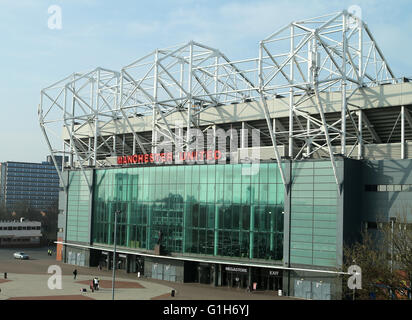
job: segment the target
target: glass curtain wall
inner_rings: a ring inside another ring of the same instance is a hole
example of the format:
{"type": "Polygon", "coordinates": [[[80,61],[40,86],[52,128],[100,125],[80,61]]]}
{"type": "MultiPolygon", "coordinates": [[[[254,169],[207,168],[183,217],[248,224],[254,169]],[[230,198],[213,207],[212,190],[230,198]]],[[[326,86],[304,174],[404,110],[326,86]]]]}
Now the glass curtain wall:
{"type": "MultiPolygon", "coordinates": [[[[301,264],[322,266],[329,267],[335,267],[337,262],[337,241],[338,191],[330,161],[305,162],[294,163],[292,171],[294,181],[292,188],[291,221],[291,262],[295,264],[301,264]]],[[[343,165],[343,161],[337,161],[338,168],[343,165]]]]}
{"type": "Polygon", "coordinates": [[[152,250],[161,236],[161,244],[167,252],[245,258],[281,260],[283,253],[283,226],[284,190],[276,163],[259,164],[259,171],[254,175],[246,175],[245,171],[251,166],[239,164],[162,166],[141,167],[101,170],[96,170],[95,179],[93,222],[93,243],[113,244],[114,211],[119,210],[117,245],[152,250]]]}

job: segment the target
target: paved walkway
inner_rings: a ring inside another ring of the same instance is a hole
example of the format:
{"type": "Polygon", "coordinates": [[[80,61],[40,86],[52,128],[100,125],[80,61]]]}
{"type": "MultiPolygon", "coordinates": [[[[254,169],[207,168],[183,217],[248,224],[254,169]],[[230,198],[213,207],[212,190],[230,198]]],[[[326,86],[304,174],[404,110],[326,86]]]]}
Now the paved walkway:
{"type": "MultiPolygon", "coordinates": [[[[52,277],[52,274],[48,275],[18,274],[8,273],[7,280],[0,284],[0,300],[14,299],[31,299],[29,300],[46,299],[55,300],[59,298],[63,300],[80,300],[84,299],[105,300],[112,300],[111,278],[107,277],[99,277],[101,285],[100,290],[92,292],[90,288],[92,277],[84,275],[79,275],[75,281],[72,276],[62,276],[62,289],[52,289],[48,287],[48,283],[56,284],[52,277]],[[84,287],[87,292],[80,292],[84,287]]],[[[164,285],[143,280],[139,281],[127,279],[116,279],[115,292],[115,300],[148,300],[166,295],[170,295],[172,288],[164,285]]]]}
{"type": "MultiPolygon", "coordinates": [[[[65,264],[55,260],[55,256],[48,256],[46,248],[38,248],[27,252],[30,256],[30,260],[18,260],[13,258],[13,253],[18,249],[0,249],[0,300],[8,299],[53,300],[59,299],[70,300],[94,299],[101,300],[111,300],[112,296],[111,288],[112,270],[99,270],[95,267],[82,267],[65,264]],[[48,274],[48,267],[58,265],[62,271],[62,289],[49,290],[47,283],[52,274],[48,274]],[[89,288],[92,279],[97,276],[100,280],[101,290],[92,293],[89,288]],[[73,269],[78,269],[77,279],[73,280],[73,269]],[[8,272],[7,279],[4,279],[4,272],[8,272]],[[81,288],[86,288],[87,292],[80,292],[81,288]]],[[[248,292],[244,289],[237,289],[225,287],[217,287],[196,283],[181,283],[145,278],[138,278],[136,273],[127,273],[122,270],[118,270],[116,274],[115,300],[230,300],[234,301],[249,300],[291,300],[295,298],[284,296],[280,297],[273,291],[248,292]],[[173,298],[170,293],[172,289],[176,290],[173,298]]]]}

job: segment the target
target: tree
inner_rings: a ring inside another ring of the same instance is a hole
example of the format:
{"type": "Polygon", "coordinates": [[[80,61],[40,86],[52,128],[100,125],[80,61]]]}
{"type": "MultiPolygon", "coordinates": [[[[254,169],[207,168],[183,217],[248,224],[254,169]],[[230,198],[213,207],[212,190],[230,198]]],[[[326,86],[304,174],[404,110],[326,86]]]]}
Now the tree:
{"type": "Polygon", "coordinates": [[[58,208],[58,203],[57,201],[44,210],[41,210],[31,207],[29,203],[25,201],[17,202],[13,207],[8,210],[0,207],[0,219],[7,220],[20,220],[20,218],[24,218],[31,221],[37,221],[41,222],[42,226],[43,240],[52,241],[57,239],[58,208]]]}
{"type": "MultiPolygon", "coordinates": [[[[398,275],[391,272],[390,265],[385,250],[381,250],[385,242],[378,237],[374,237],[366,231],[362,233],[362,240],[350,246],[344,246],[344,265],[346,270],[352,265],[356,265],[360,267],[362,271],[362,289],[356,291],[356,299],[365,300],[370,299],[372,294],[375,295],[376,299],[391,299],[391,293],[389,289],[399,282],[398,275]]],[[[344,296],[352,296],[353,291],[344,284],[343,289],[344,296]]]]}
{"type": "Polygon", "coordinates": [[[7,219],[6,210],[4,206],[5,205],[0,204],[0,220],[5,220],[7,219]]]}
{"type": "Polygon", "coordinates": [[[42,222],[43,228],[45,234],[44,236],[49,240],[54,241],[52,240],[57,240],[58,218],[58,204],[56,201],[56,203],[52,205],[48,208],[47,209],[40,212],[41,216],[40,221],[42,222]]]}
{"type": "Polygon", "coordinates": [[[409,298],[411,299],[412,268],[412,224],[408,223],[407,216],[406,214],[399,214],[388,223],[380,223],[380,230],[383,235],[384,246],[387,250],[392,272],[399,274],[400,279],[396,286],[399,290],[406,294],[409,292],[409,298]]]}

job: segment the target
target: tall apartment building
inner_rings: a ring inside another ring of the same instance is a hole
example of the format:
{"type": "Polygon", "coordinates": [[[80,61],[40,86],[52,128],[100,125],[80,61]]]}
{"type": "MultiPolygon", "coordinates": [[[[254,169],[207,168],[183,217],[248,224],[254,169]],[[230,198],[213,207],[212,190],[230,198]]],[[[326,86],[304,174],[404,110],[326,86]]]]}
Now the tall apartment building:
{"type": "MultiPolygon", "coordinates": [[[[52,162],[51,157],[47,157],[47,160],[41,163],[37,163],[17,162],[11,161],[0,163],[0,204],[5,206],[8,210],[12,210],[18,203],[25,202],[35,209],[44,210],[56,204],[58,200],[59,184],[59,180],[57,172],[52,162]]],[[[62,157],[58,160],[61,170],[61,163],[62,157]]]]}

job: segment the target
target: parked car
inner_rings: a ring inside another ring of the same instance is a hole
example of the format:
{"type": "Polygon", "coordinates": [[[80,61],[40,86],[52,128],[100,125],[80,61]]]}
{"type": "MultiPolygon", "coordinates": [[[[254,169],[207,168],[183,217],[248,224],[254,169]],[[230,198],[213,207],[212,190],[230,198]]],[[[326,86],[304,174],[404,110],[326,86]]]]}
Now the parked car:
{"type": "Polygon", "coordinates": [[[29,256],[23,252],[17,252],[15,253],[14,254],[14,258],[17,259],[29,259],[29,256]]]}

